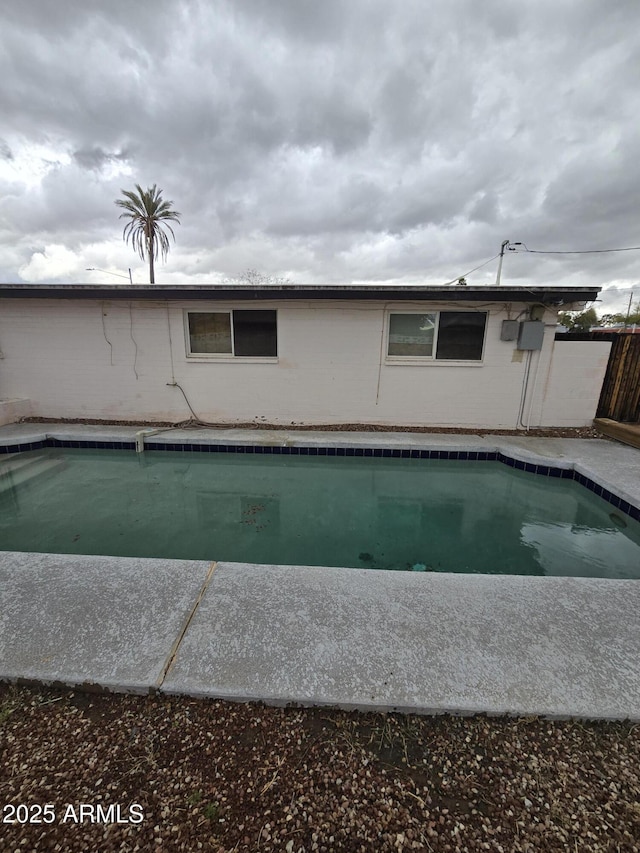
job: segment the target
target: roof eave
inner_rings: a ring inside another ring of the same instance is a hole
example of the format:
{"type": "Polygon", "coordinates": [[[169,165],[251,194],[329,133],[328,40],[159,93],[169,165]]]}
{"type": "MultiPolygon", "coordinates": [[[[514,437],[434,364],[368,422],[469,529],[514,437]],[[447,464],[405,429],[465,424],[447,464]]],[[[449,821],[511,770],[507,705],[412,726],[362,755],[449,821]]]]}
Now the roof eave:
{"type": "Polygon", "coordinates": [[[460,285],[429,286],[413,285],[313,285],[285,284],[256,286],[233,284],[211,285],[186,285],[54,284],[37,285],[26,284],[0,284],[0,298],[4,298],[146,300],[186,301],[191,300],[236,300],[243,301],[266,300],[345,300],[410,301],[521,302],[557,305],[594,301],[600,291],[600,287],[460,285]]]}

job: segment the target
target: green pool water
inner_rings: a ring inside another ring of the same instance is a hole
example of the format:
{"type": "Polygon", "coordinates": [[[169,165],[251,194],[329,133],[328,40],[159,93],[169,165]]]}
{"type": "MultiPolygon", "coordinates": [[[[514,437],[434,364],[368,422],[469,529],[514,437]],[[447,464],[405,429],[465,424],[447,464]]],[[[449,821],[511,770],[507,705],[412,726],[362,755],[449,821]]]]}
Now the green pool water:
{"type": "Polygon", "coordinates": [[[386,570],[592,576],[615,578],[640,578],[640,525],[575,482],[519,472],[497,462],[243,455],[219,453],[110,451],[78,449],[51,449],[20,454],[0,461],[0,550],[93,554],[352,567],[386,570]]]}

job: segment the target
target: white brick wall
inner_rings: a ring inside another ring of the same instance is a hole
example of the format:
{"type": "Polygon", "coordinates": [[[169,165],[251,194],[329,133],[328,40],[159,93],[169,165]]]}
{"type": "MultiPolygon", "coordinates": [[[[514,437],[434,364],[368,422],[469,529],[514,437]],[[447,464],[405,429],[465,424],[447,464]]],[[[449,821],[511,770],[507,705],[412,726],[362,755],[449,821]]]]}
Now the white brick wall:
{"type": "MultiPolygon", "coordinates": [[[[508,316],[503,305],[490,306],[483,363],[476,365],[437,363],[415,365],[385,364],[383,344],[385,310],[474,309],[475,305],[386,304],[371,302],[188,302],[177,304],[70,299],[46,300],[32,299],[0,299],[0,398],[30,398],[33,416],[116,420],[181,421],[192,416],[179,389],[168,384],[174,380],[181,385],[199,418],[206,421],[236,423],[260,421],[283,424],[368,423],[478,428],[517,428],[528,356],[515,350],[515,343],[499,341],[501,321],[508,316]],[[191,361],[186,356],[183,309],[226,310],[234,307],[278,309],[278,363],[191,361]]],[[[551,324],[546,331],[543,351],[533,354],[524,409],[532,425],[583,425],[594,416],[609,344],[586,342],[574,357],[573,343],[554,344],[551,324]]],[[[510,317],[517,316],[526,306],[512,304],[510,317]]],[[[555,316],[547,311],[547,322],[552,324],[555,316]]]]}

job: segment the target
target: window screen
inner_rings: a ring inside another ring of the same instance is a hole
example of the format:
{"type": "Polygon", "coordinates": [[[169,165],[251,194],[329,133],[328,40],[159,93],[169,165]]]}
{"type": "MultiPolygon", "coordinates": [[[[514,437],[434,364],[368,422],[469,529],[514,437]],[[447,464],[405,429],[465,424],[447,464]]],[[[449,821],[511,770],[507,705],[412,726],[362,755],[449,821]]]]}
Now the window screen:
{"type": "Polygon", "coordinates": [[[277,343],[276,310],[233,310],[234,341],[234,355],[239,356],[277,357],[277,343]]]}
{"type": "Polygon", "coordinates": [[[439,317],[436,359],[453,360],[482,360],[482,355],[486,321],[486,313],[472,312],[441,312],[439,317]]]}

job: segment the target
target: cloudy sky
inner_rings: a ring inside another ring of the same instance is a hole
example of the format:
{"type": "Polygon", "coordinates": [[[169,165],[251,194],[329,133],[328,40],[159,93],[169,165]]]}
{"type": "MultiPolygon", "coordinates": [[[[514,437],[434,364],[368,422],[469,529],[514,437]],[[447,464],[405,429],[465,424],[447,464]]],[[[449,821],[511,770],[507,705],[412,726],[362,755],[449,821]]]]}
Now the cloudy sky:
{"type": "MultiPolygon", "coordinates": [[[[501,0],[5,0],[0,4],[0,280],[7,282],[114,282],[115,276],[85,270],[92,266],[148,282],[146,266],[124,242],[115,201],[124,189],[157,184],[182,217],[167,264],[158,266],[156,280],[162,283],[216,283],[250,269],[304,283],[379,282],[439,284],[453,280],[495,257],[506,238],[542,252],[640,247],[640,6],[636,0],[534,0],[528,3],[501,0]]],[[[632,289],[640,300],[640,251],[594,254],[538,254],[520,249],[504,258],[503,284],[603,284],[605,310],[625,309],[632,289]]],[[[495,282],[497,260],[466,276],[473,285],[495,282]]]]}

